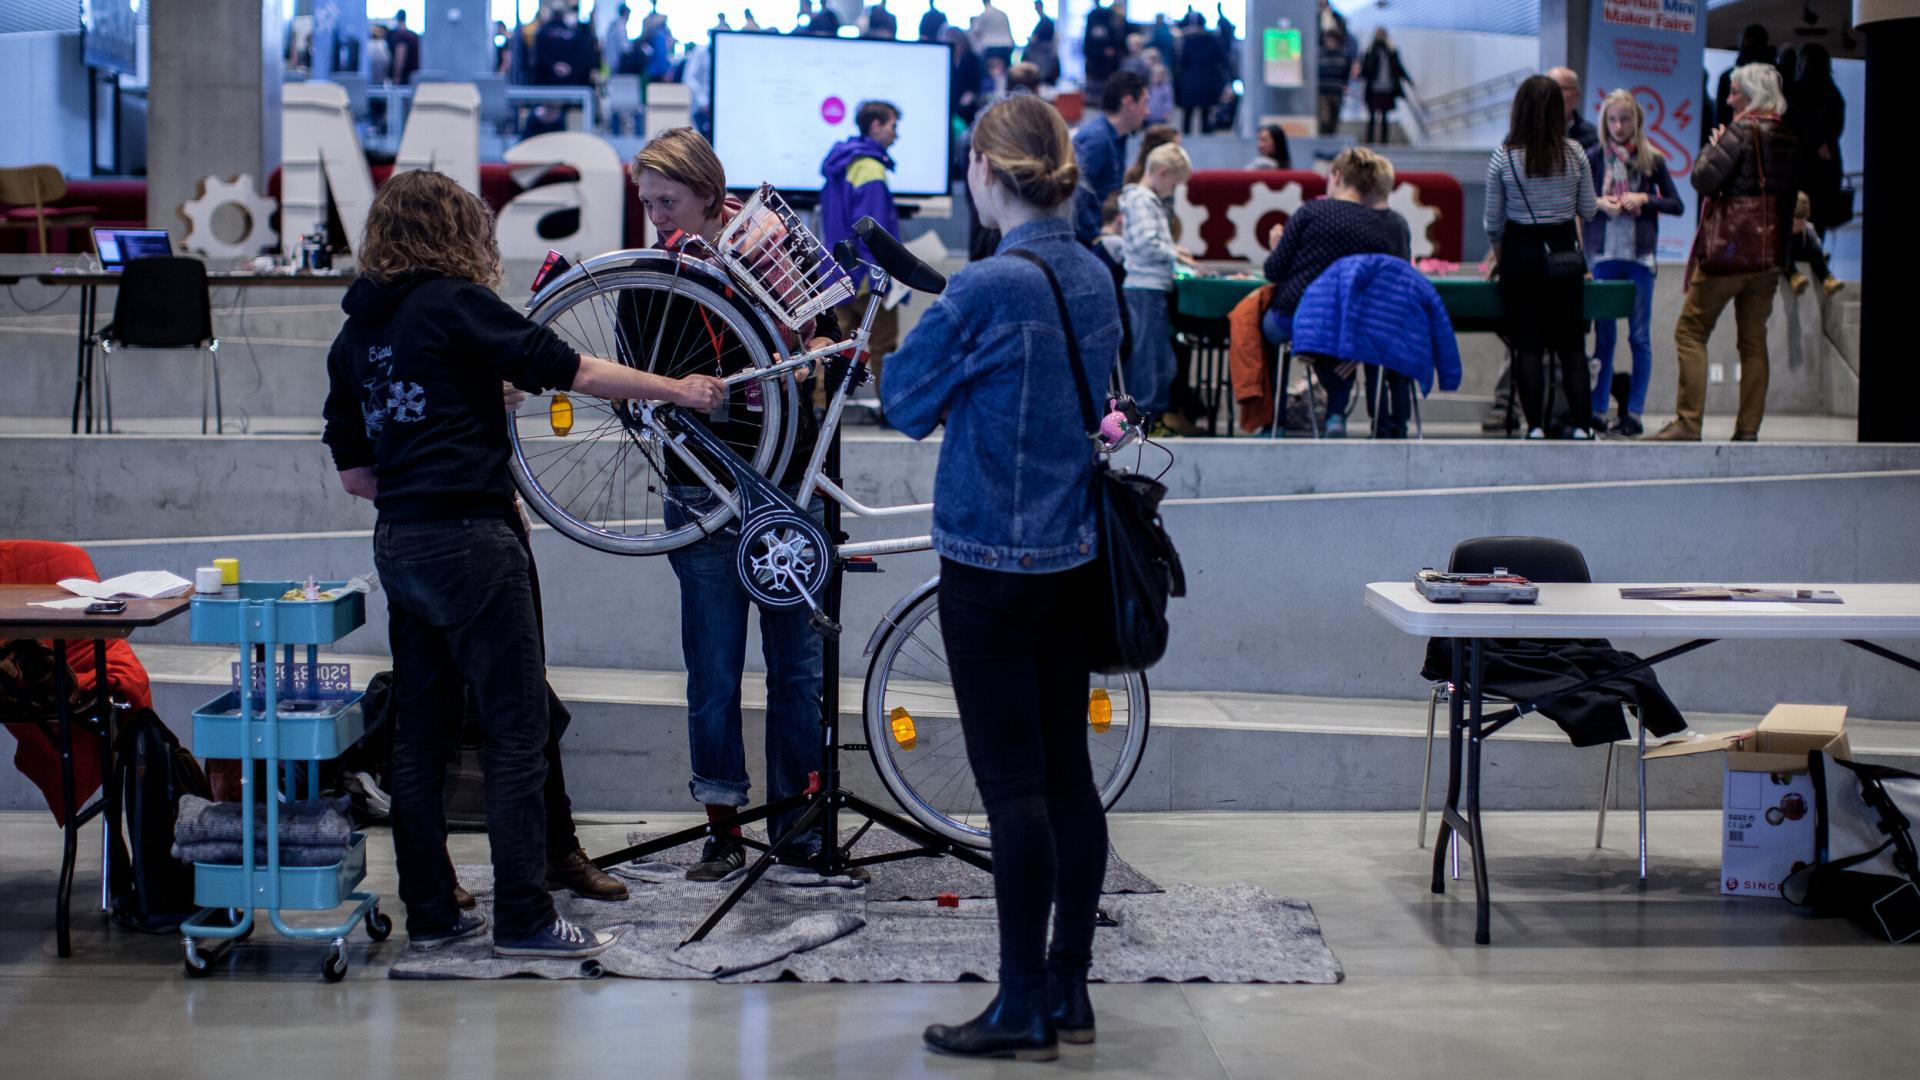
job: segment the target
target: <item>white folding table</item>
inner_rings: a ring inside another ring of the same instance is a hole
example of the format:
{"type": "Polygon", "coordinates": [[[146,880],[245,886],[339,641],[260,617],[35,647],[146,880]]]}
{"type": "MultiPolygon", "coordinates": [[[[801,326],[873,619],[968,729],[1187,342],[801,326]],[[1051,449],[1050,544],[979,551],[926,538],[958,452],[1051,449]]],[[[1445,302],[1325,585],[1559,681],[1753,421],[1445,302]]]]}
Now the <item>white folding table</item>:
{"type": "Polygon", "coordinates": [[[1432,892],[1444,893],[1446,852],[1455,834],[1470,846],[1477,903],[1476,944],[1490,943],[1490,903],[1480,803],[1481,746],[1484,740],[1517,719],[1559,699],[1725,639],[1838,640],[1917,671],[1920,661],[1873,643],[1867,638],[1920,639],[1920,584],[1770,584],[1757,587],[1833,590],[1843,603],[1772,603],[1622,599],[1620,589],[1653,583],[1540,584],[1537,604],[1432,603],[1420,595],[1410,580],[1367,584],[1365,605],[1406,634],[1450,639],[1452,683],[1467,692],[1450,694],[1448,793],[1434,850],[1432,892]],[[1639,638],[1691,638],[1691,640],[1594,678],[1485,714],[1480,682],[1485,642],[1495,639],[1639,638]],[[1463,764],[1466,807],[1462,814],[1463,764]]]}

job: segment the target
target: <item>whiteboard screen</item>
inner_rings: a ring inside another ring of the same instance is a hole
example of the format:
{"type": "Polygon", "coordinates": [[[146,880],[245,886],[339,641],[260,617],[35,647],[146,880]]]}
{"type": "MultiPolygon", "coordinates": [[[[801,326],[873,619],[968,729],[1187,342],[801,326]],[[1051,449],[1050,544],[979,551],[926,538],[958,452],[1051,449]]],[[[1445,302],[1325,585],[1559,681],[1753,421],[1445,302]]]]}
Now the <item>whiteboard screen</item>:
{"type": "Polygon", "coordinates": [[[855,113],[861,101],[886,100],[900,109],[899,138],[890,151],[898,166],[887,181],[895,195],[942,196],[949,194],[951,132],[949,107],[950,51],[944,44],[725,32],[714,35],[712,113],[713,142],[732,188],[747,189],[766,181],[789,192],[818,192],[823,184],[820,165],[831,146],[856,132],[855,113]]]}

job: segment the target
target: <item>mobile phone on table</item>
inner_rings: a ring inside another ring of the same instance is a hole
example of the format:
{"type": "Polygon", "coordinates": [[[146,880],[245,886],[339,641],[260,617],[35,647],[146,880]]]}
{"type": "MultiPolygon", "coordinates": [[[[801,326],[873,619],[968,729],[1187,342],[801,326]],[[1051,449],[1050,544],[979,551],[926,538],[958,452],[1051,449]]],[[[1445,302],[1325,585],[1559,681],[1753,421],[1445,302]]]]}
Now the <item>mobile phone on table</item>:
{"type": "Polygon", "coordinates": [[[83,611],[87,614],[120,614],[126,610],[126,602],[121,600],[96,600],[88,605],[83,611]]]}

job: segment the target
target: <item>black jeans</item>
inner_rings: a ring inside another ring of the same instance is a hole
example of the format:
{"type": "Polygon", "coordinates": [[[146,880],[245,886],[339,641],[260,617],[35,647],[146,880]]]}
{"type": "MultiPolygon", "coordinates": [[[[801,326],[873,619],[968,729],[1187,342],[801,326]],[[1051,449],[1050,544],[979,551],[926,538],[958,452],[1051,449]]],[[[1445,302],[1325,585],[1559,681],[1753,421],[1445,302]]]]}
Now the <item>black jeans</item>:
{"type": "Polygon", "coordinates": [[[1048,963],[1072,968],[1090,963],[1095,917],[1109,849],[1104,812],[1092,776],[1086,733],[1090,668],[1084,626],[1098,580],[1091,565],[1053,574],[1019,574],[984,570],[943,559],[938,599],[944,640],[970,762],[989,821],[1000,934],[1000,980],[1003,985],[1032,985],[1041,979],[1048,963]],[[1051,950],[1047,940],[1049,910],[1054,918],[1051,950]]]}
{"type": "Polygon", "coordinates": [[[545,885],[548,691],[527,552],[506,519],[477,518],[428,522],[379,522],[374,533],[376,566],[387,594],[397,713],[392,779],[392,823],[400,888],[409,934],[443,931],[457,922],[452,868],[447,856],[443,792],[447,759],[457,739],[463,712],[463,686],[472,687],[485,740],[487,818],[494,873],[496,939],[533,935],[555,917],[545,885]]]}

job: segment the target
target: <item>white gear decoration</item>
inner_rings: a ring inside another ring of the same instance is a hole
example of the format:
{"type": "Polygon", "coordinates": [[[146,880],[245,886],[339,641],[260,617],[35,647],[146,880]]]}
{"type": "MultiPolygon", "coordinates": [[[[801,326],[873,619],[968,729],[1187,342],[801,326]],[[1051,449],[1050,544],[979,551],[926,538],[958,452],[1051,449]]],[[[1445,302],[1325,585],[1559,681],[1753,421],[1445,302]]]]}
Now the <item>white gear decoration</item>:
{"type": "Polygon", "coordinates": [[[1400,182],[1388,197],[1387,206],[1407,220],[1411,234],[1411,254],[1415,260],[1432,256],[1436,249],[1429,235],[1429,226],[1442,215],[1438,208],[1426,206],[1419,201],[1417,186],[1410,182],[1400,182]]]}
{"type": "Polygon", "coordinates": [[[203,177],[199,184],[199,196],[182,204],[178,211],[190,225],[182,244],[183,250],[219,257],[253,256],[277,245],[278,234],[271,226],[271,218],[278,208],[275,201],[257,193],[252,175],[243,173],[226,181],[214,176],[203,177]],[[246,233],[235,243],[222,240],[213,227],[213,218],[219,208],[228,205],[238,206],[247,221],[246,233]]]}
{"type": "Polygon", "coordinates": [[[1172,200],[1174,217],[1181,225],[1180,245],[1204,258],[1204,243],[1201,239],[1201,229],[1209,214],[1209,209],[1189,201],[1189,187],[1186,183],[1176,187],[1172,200]]]}
{"type": "Polygon", "coordinates": [[[1265,236],[1259,235],[1259,224],[1262,218],[1274,212],[1282,212],[1290,216],[1304,204],[1302,186],[1296,181],[1290,181],[1278,189],[1265,182],[1249,185],[1248,202],[1227,208],[1226,215],[1235,228],[1227,246],[1231,256],[1257,263],[1263,263],[1269,251],[1265,236]]]}

